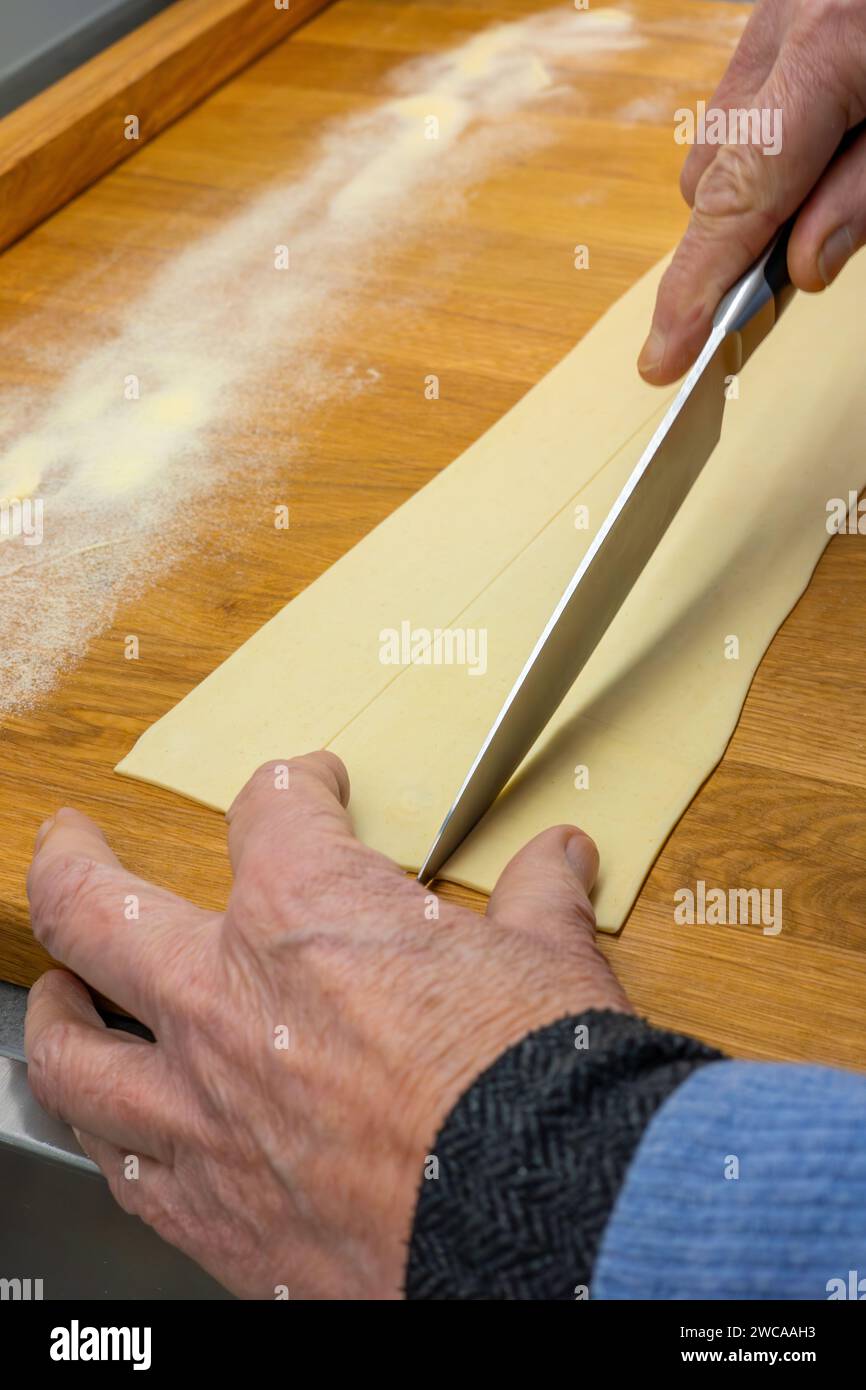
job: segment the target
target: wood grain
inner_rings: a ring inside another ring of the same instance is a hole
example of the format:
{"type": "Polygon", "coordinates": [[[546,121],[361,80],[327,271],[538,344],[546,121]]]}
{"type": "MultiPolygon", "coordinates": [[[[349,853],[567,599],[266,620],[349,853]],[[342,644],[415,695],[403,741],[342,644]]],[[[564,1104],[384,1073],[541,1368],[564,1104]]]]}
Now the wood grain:
{"type": "MultiPolygon", "coordinates": [[[[222,817],[154,788],[116,778],[110,769],[137,736],[288,600],[495,421],[570,348],[617,296],[674,244],[687,220],[676,186],[682,153],[671,137],[671,111],[710,94],[729,57],[746,7],[708,0],[643,0],[632,5],[646,43],[638,50],[596,55],[567,76],[578,95],[532,118],[545,126],[549,141],[529,154],[506,142],[449,220],[421,207],[416,225],[395,230],[386,254],[365,263],[365,275],[328,350],[331,371],[379,372],[375,387],[301,411],[285,386],[296,366],[274,343],[273,364],[239,398],[218,442],[227,455],[256,446],[260,465],[242,491],[212,499],[197,521],[200,546],[155,586],[122,605],[113,624],[38,707],[8,722],[1,738],[0,975],[29,984],[47,962],[29,935],[24,880],[36,826],[58,804],[72,803],[96,817],[130,868],[210,907],[220,907],[229,887],[222,817]],[[592,270],[575,279],[571,253],[577,241],[591,246],[592,270]],[[275,532],[272,507],[290,502],[292,530],[275,532]],[[441,376],[441,400],[425,401],[422,382],[430,370],[441,376]],[[138,634],[142,659],[123,661],[123,637],[138,634]]],[[[638,1008],[656,1022],[694,1033],[739,1055],[866,1065],[866,661],[860,619],[866,599],[866,547],[859,536],[832,541],[805,594],[766,654],[725,757],[670,836],[620,937],[601,942],[638,1008]],[[721,887],[758,883],[784,887],[786,925],[775,939],[748,927],[676,927],[672,918],[672,891],[698,877],[721,887]]],[[[399,62],[446,46],[488,25],[546,7],[522,2],[399,3],[342,0],[268,54],[7,253],[0,264],[0,364],[6,379],[40,381],[40,368],[20,361],[21,338],[86,346],[97,337],[99,312],[133,303],[149,275],[196,235],[220,225],[255,188],[308,169],[323,122],[371,107],[399,62]],[[133,271],[118,279],[117,260],[133,271]]]]}
{"type": "Polygon", "coordinates": [[[177,0],[171,6],[26,103],[0,121],[0,249],[7,245],[131,154],[216,87],[324,7],[328,0],[294,0],[289,8],[277,8],[272,0],[177,0]],[[140,129],[134,141],[125,135],[125,117],[136,115],[140,129]]]}

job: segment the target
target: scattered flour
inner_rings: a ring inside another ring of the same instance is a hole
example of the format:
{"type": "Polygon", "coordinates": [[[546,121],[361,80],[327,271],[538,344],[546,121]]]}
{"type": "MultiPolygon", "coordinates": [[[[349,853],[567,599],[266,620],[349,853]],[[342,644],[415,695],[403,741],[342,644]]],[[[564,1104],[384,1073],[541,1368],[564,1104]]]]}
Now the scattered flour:
{"type": "Polygon", "coordinates": [[[670,92],[665,92],[650,96],[639,96],[616,111],[616,120],[624,124],[657,123],[667,121],[672,127],[674,119],[674,101],[670,92]]]}
{"type": "MultiPolygon", "coordinates": [[[[195,543],[195,517],[207,498],[229,486],[255,493],[275,464],[256,458],[226,459],[220,438],[220,424],[249,410],[250,397],[266,388],[293,429],[308,406],[374,388],[380,373],[364,364],[327,375],[328,332],[358,308],[358,290],[400,234],[417,235],[452,190],[466,188],[517,143],[544,140],[544,131],[528,129],[527,110],[574,80],[574,73],[591,54],[642,44],[628,12],[559,9],[483,32],[457,48],[401,66],[390,77],[392,95],[361,114],[329,126],[300,176],[266,190],[216,231],[181,250],[55,386],[18,392],[5,402],[0,447],[0,500],[40,498],[44,509],[44,541],[28,547],[20,536],[0,540],[0,715],[32,703],[111,621],[119,603],[139,593],[195,543]],[[287,247],[288,269],[275,267],[276,247],[287,247]],[[301,364],[286,373],[278,364],[301,364]]],[[[16,342],[27,336],[16,324],[16,342]]]]}

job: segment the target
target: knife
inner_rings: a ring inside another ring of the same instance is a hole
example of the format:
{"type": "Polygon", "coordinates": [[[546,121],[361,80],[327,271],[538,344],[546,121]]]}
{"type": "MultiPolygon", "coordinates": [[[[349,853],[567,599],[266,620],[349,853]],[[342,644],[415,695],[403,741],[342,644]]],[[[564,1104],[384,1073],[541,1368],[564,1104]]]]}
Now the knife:
{"type": "Polygon", "coordinates": [[[794,293],[787,271],[787,249],[796,214],[787,221],[758,260],[723,297],[715,313],[709,337],[660,424],[613,505],[549,619],[478,752],[436,836],[417,878],[423,884],[431,882],[497,797],[558,708],[633,587],[719,440],[724,412],[726,377],[739,371],[776,322],[794,293]]]}

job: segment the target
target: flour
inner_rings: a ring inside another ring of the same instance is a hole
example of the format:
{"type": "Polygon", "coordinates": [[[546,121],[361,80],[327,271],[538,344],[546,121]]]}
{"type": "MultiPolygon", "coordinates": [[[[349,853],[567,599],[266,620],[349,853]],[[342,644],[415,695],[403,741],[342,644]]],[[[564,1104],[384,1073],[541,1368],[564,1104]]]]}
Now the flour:
{"type": "MultiPolygon", "coordinates": [[[[13,394],[5,404],[0,456],[0,499],[39,497],[44,502],[44,542],[28,549],[15,535],[0,541],[0,715],[25,706],[39,696],[111,621],[118,606],[152,584],[196,542],[191,517],[201,518],[210,498],[226,487],[243,488],[252,500],[280,466],[251,449],[241,458],[228,457],[220,435],[228,420],[251,419],[262,399],[297,431],[308,409],[377,387],[380,371],[365,361],[332,371],[326,346],[335,329],[356,314],[360,292],[399,237],[418,237],[466,189],[515,149],[529,150],[549,137],[542,123],[530,121],[533,108],[572,88],[582,63],[596,53],[638,47],[643,42],[627,12],[559,9],[482,32],[455,49],[405,64],[390,75],[388,98],[326,129],[302,174],[263,192],[215,232],[186,246],[158,271],[140,295],[55,384],[13,394]]],[[[20,321],[15,327],[16,343],[27,339],[20,321]]]]}
{"type": "Polygon", "coordinates": [[[655,123],[668,122],[673,129],[675,101],[671,93],[665,92],[650,96],[639,96],[616,111],[615,118],[618,123],[627,124],[655,123]]]}

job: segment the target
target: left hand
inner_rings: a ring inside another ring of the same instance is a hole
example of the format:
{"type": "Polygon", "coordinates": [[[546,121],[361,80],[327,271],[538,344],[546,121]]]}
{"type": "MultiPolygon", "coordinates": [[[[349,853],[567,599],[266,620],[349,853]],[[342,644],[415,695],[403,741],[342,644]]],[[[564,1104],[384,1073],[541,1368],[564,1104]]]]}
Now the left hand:
{"type": "Polygon", "coordinates": [[[346,770],[331,753],[317,753],[289,762],[287,787],[271,763],[257,771],[227,814],[234,883],[226,914],[207,912],[126,872],[93,821],[64,809],[41,830],[28,882],[34,933],[75,974],[51,970],[31,990],[26,1035],[31,1085],[43,1106],[72,1125],[124,1209],[139,1216],[240,1296],[272,1299],[284,1285],[292,1298],[398,1298],[424,1160],[449,1109],[480,1072],[529,1031],[589,1007],[629,1011],[629,1004],[593,942],[594,919],[588,896],[598,866],[595,846],[573,826],[550,829],[522,849],[501,876],[485,916],[438,900],[387,859],[358,842],[350,827],[346,770]],[[82,979],[150,1026],[156,1044],[104,1028],[82,979]]]}

